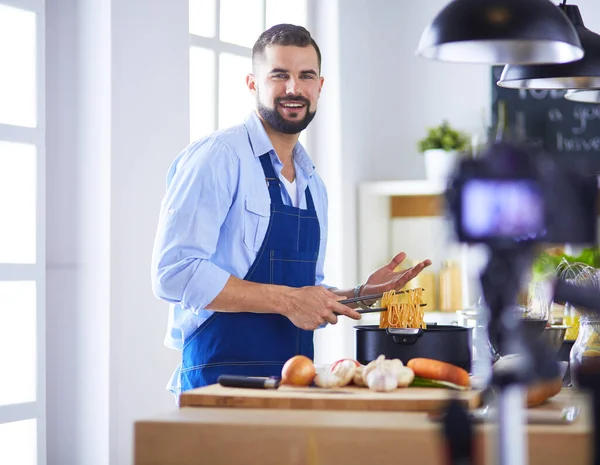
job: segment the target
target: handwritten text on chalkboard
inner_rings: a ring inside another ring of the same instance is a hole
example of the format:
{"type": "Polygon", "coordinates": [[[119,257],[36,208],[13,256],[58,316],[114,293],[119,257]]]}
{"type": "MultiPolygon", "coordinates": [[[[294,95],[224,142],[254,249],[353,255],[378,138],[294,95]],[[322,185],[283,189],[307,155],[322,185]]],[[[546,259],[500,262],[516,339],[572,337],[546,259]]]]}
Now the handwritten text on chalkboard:
{"type": "Polygon", "coordinates": [[[565,99],[566,90],[507,89],[500,87],[496,84],[502,71],[502,67],[492,67],[492,112],[494,125],[497,120],[499,101],[505,101],[509,125],[514,129],[517,123],[525,125],[521,129],[525,134],[528,142],[552,153],[565,155],[586,152],[596,152],[600,155],[600,105],[574,102],[565,99]]]}

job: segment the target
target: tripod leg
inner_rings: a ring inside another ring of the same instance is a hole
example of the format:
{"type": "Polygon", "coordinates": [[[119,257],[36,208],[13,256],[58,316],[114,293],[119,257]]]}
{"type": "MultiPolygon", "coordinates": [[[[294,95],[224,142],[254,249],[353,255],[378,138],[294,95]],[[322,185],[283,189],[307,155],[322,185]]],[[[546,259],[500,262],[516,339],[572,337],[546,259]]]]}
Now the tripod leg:
{"type": "Polygon", "coordinates": [[[447,461],[448,465],[475,465],[474,454],[473,425],[468,413],[458,400],[454,399],[450,401],[443,423],[443,429],[445,440],[446,450],[448,454],[447,461]]]}
{"type": "Polygon", "coordinates": [[[600,465],[600,360],[590,359],[592,360],[585,360],[575,371],[576,380],[580,386],[592,394],[593,422],[592,420],[593,427],[592,444],[594,457],[593,464],[600,465]]]}

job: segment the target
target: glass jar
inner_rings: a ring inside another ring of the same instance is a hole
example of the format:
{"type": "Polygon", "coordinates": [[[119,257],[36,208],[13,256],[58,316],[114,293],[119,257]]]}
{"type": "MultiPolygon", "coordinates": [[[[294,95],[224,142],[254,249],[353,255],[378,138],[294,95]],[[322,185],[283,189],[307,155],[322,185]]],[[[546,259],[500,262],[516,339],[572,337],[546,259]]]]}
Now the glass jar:
{"type": "Polygon", "coordinates": [[[447,312],[454,312],[462,308],[462,292],[461,269],[459,265],[456,261],[444,260],[439,273],[439,310],[447,312]]]}
{"type": "Polygon", "coordinates": [[[576,377],[573,372],[587,359],[593,357],[600,357],[600,317],[596,316],[592,317],[580,316],[578,337],[573,346],[570,353],[570,365],[571,379],[576,388],[577,386],[575,382],[576,377]]]}
{"type": "Polygon", "coordinates": [[[522,316],[523,318],[533,320],[543,320],[552,323],[550,310],[551,304],[551,298],[549,295],[548,288],[541,283],[537,282],[530,282],[527,288],[527,300],[525,312],[522,316]]]}
{"type": "MultiPolygon", "coordinates": [[[[426,306],[425,311],[429,312],[438,310],[436,291],[436,274],[428,269],[425,269],[409,282],[405,289],[410,288],[422,288],[422,301],[426,306]]],[[[416,261],[413,266],[417,264],[416,261]]]]}
{"type": "Polygon", "coordinates": [[[564,313],[563,324],[569,327],[566,332],[564,340],[569,341],[576,341],[578,337],[580,322],[580,316],[576,309],[568,303],[564,307],[564,313]]]}

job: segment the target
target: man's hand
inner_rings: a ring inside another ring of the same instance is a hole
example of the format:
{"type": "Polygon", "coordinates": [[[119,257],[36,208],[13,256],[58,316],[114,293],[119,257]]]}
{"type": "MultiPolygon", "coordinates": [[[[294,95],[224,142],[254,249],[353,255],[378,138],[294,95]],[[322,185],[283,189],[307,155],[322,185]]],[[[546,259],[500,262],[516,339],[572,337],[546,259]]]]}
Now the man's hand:
{"type": "Polygon", "coordinates": [[[335,313],[349,317],[355,320],[361,319],[361,315],[354,310],[345,305],[339,303],[338,301],[344,298],[337,295],[323,287],[319,286],[308,286],[310,287],[292,288],[286,295],[286,304],[281,313],[285,316],[296,326],[305,330],[313,330],[325,323],[337,324],[337,316],[335,313]]]}
{"type": "Polygon", "coordinates": [[[406,258],[406,254],[402,252],[398,254],[392,259],[390,263],[372,273],[368,278],[359,295],[366,295],[379,294],[393,290],[397,291],[403,288],[408,282],[414,278],[425,268],[431,265],[431,260],[425,260],[412,267],[398,272],[394,271],[406,258]]]}

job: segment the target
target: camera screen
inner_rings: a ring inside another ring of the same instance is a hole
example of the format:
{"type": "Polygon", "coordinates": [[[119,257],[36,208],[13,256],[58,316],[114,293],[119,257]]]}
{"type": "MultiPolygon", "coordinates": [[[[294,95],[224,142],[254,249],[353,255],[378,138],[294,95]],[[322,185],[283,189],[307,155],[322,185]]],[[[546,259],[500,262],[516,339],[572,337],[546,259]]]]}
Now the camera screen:
{"type": "Polygon", "coordinates": [[[531,180],[520,180],[474,179],[466,182],[462,192],[461,207],[462,213],[461,217],[463,232],[472,239],[479,240],[490,238],[513,238],[534,239],[542,234],[545,226],[544,221],[544,205],[542,195],[537,184],[531,180]]]}

